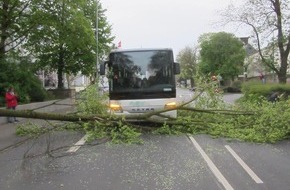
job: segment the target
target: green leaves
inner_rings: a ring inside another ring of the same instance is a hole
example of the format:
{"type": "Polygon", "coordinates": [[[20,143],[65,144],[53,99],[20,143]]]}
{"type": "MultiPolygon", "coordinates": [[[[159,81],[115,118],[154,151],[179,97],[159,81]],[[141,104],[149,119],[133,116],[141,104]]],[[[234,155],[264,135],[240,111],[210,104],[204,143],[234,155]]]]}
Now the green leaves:
{"type": "Polygon", "coordinates": [[[104,116],[107,112],[107,106],[106,104],[107,100],[107,96],[100,93],[96,85],[91,85],[85,89],[86,90],[82,92],[81,91],[80,98],[77,102],[77,109],[79,113],[90,115],[95,114],[104,114],[104,116]]]}
{"type": "Polygon", "coordinates": [[[30,59],[13,56],[9,61],[4,61],[0,63],[1,68],[0,73],[0,93],[1,97],[5,97],[5,93],[9,86],[13,86],[18,95],[20,103],[26,103],[32,101],[44,101],[48,96],[39,79],[33,71],[33,66],[30,59]],[[21,64],[18,63],[21,62],[21,64]]]}
{"type": "Polygon", "coordinates": [[[31,26],[29,22],[28,21],[29,15],[31,11],[29,8],[30,0],[11,0],[7,1],[1,1],[0,6],[0,21],[1,19],[0,26],[0,60],[5,57],[8,52],[15,50],[24,40],[29,33],[31,28],[31,26]]]}
{"type": "MultiPolygon", "coordinates": [[[[285,139],[290,138],[290,104],[289,100],[285,100],[273,103],[267,101],[264,97],[251,96],[247,99],[240,101],[235,105],[229,105],[223,102],[221,94],[214,92],[215,85],[201,83],[197,86],[204,89],[197,89],[198,94],[192,99],[193,101],[183,105],[182,107],[178,107],[178,116],[177,120],[169,120],[161,124],[157,120],[155,126],[145,127],[147,133],[149,131],[155,134],[177,135],[186,134],[208,134],[215,138],[220,137],[260,143],[273,143],[285,139]],[[203,95],[198,93],[203,91],[203,95]]],[[[125,117],[119,117],[115,115],[108,115],[106,109],[106,97],[99,94],[95,85],[84,91],[80,97],[78,112],[79,115],[74,115],[78,119],[81,115],[92,116],[88,123],[81,120],[79,122],[87,134],[87,141],[102,140],[109,140],[113,143],[121,144],[142,143],[140,138],[142,131],[142,126],[137,126],[126,121],[125,117]]],[[[49,131],[36,128],[33,126],[25,128],[19,129],[18,135],[39,135],[49,131]]],[[[203,81],[203,79],[200,79],[196,82],[203,81]]]]}
{"type": "Polygon", "coordinates": [[[33,1],[31,18],[37,27],[29,34],[26,46],[34,55],[39,68],[44,69],[57,71],[58,73],[59,88],[63,88],[62,77],[64,73],[75,75],[79,73],[79,72],[87,76],[92,75],[96,72],[95,67],[97,62],[96,58],[98,53],[100,57],[108,52],[114,38],[111,35],[111,28],[106,19],[104,12],[100,3],[97,4],[96,0],[66,1],[67,0],[55,1],[33,1]],[[98,31],[98,44],[96,37],[96,30],[98,31]],[[96,29],[96,18],[98,20],[98,28],[96,29]],[[98,8],[98,16],[96,17],[96,11],[98,8]]]}
{"type": "Polygon", "coordinates": [[[227,33],[223,32],[218,32],[220,33],[215,33],[202,36],[200,41],[201,41],[200,45],[201,49],[200,52],[201,60],[200,67],[200,71],[205,74],[219,74],[225,79],[231,79],[239,74],[241,70],[243,65],[244,59],[246,55],[242,42],[238,39],[232,34],[227,33]]]}
{"type": "Polygon", "coordinates": [[[49,129],[47,128],[41,127],[35,124],[31,123],[26,123],[28,124],[20,125],[16,128],[16,133],[18,136],[22,136],[37,137],[49,131],[49,129]]]}
{"type": "Polygon", "coordinates": [[[190,79],[192,80],[191,82],[193,86],[193,79],[196,76],[194,76],[196,73],[198,61],[197,51],[197,47],[193,48],[189,47],[185,47],[185,48],[181,50],[177,56],[177,62],[179,62],[181,66],[181,76],[179,77],[186,79],[190,79]]]}
{"type": "Polygon", "coordinates": [[[110,140],[111,143],[118,144],[140,144],[143,142],[140,138],[141,132],[138,132],[137,129],[136,129],[131,126],[127,125],[124,122],[120,121],[115,125],[113,126],[107,126],[101,123],[97,122],[84,123],[84,125],[83,125],[87,135],[87,139],[85,139],[89,142],[91,142],[95,140],[106,139],[110,140]]]}
{"type": "Polygon", "coordinates": [[[124,124],[120,122],[118,126],[112,130],[110,132],[112,140],[112,143],[119,144],[125,143],[126,144],[141,144],[142,142],[142,140],[140,138],[141,133],[139,132],[137,132],[137,130],[129,126],[125,125],[122,125],[124,124]]]}
{"type": "Polygon", "coordinates": [[[134,143],[140,143],[143,141],[138,137],[142,134],[134,128],[130,126],[122,119],[116,122],[110,122],[112,117],[107,112],[107,96],[100,93],[96,87],[96,85],[92,85],[82,92],[80,96],[80,100],[78,101],[77,108],[78,112],[83,115],[98,115],[102,114],[103,116],[107,116],[107,121],[100,122],[96,121],[92,122],[84,123],[83,126],[87,134],[87,141],[91,142],[97,139],[104,139],[102,138],[110,139],[112,143],[120,144],[123,143],[129,144],[134,143]]]}

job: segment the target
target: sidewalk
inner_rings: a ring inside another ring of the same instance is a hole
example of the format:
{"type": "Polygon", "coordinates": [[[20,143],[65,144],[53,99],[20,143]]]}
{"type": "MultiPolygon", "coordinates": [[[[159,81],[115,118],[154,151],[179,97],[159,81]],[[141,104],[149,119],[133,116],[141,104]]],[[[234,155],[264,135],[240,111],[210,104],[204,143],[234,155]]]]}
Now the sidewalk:
{"type": "MultiPolygon", "coordinates": [[[[17,118],[20,122],[14,123],[8,123],[6,117],[0,117],[0,151],[10,146],[18,143],[26,139],[28,137],[22,137],[16,136],[15,132],[16,128],[19,124],[22,124],[28,121],[32,121],[38,123],[42,123],[43,121],[44,120],[37,119],[17,118]]],[[[73,99],[65,99],[61,100],[56,100],[44,102],[40,102],[28,104],[21,105],[17,106],[17,110],[34,110],[38,112],[56,112],[64,114],[65,113],[72,111],[75,100],[73,99]]],[[[4,108],[0,108],[1,109],[6,109],[4,108]]]]}
{"type": "MultiPolygon", "coordinates": [[[[53,112],[59,110],[66,110],[72,108],[72,107],[74,104],[75,101],[76,100],[68,98],[70,99],[56,100],[48,101],[44,102],[40,102],[32,103],[28,104],[18,105],[16,109],[19,110],[33,110],[39,112],[53,112]]],[[[5,117],[0,117],[0,126],[5,125],[9,125],[7,122],[7,118],[5,117]]],[[[1,108],[0,109],[5,109],[5,107],[1,108]]],[[[22,120],[20,117],[18,120],[22,120]]]]}

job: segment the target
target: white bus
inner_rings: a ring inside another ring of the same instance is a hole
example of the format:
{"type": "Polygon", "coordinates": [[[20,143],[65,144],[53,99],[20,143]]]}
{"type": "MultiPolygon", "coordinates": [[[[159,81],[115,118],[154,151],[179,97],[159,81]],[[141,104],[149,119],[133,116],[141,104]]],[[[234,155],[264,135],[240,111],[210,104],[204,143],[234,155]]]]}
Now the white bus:
{"type": "MultiPolygon", "coordinates": [[[[176,84],[175,75],[180,73],[180,68],[179,64],[174,62],[174,58],[172,49],[162,48],[164,49],[140,49],[124,50],[120,49],[114,50],[110,53],[107,61],[100,64],[100,74],[105,75],[106,74],[109,80],[109,107],[111,112],[118,115],[131,115],[142,114],[146,112],[161,110],[168,108],[172,108],[176,106],[176,84]]],[[[175,118],[177,114],[177,110],[173,110],[162,113],[164,115],[175,118]]]]}

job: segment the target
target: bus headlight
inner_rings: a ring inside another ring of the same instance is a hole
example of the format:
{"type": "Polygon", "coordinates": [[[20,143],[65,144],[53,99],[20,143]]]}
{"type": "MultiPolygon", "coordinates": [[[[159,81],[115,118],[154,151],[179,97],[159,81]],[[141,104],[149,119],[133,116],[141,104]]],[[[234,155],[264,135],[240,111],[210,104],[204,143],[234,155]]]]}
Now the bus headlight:
{"type": "Polygon", "coordinates": [[[122,107],[118,104],[111,104],[109,105],[110,109],[111,110],[116,112],[119,111],[119,112],[122,111],[122,107]]]}
{"type": "Polygon", "coordinates": [[[176,102],[171,102],[166,104],[165,105],[165,109],[172,109],[176,108],[177,105],[176,102]]]}

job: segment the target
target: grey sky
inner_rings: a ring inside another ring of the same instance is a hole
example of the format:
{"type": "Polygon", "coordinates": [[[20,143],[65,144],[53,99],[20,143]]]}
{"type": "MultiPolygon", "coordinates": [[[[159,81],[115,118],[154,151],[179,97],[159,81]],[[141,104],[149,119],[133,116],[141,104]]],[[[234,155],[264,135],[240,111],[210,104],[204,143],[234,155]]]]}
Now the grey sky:
{"type": "Polygon", "coordinates": [[[220,19],[219,16],[218,11],[225,9],[232,1],[236,4],[241,2],[244,0],[237,0],[233,1],[229,0],[101,0],[103,8],[107,9],[106,15],[110,24],[112,24],[113,29],[113,33],[116,37],[115,41],[116,45],[121,40],[123,49],[132,48],[155,48],[164,47],[173,48],[175,56],[183,47],[196,45],[199,37],[203,33],[224,31],[233,33],[237,36],[249,36],[249,33],[240,29],[227,27],[226,28],[218,27],[215,23],[220,19]]]}

